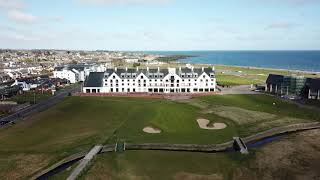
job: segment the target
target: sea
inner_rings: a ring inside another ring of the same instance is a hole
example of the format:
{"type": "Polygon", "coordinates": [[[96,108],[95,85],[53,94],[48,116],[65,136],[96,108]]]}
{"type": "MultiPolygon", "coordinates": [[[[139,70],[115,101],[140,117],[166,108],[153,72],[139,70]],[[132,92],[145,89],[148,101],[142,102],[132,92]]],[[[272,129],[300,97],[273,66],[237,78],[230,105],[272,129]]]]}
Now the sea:
{"type": "Polygon", "coordinates": [[[184,62],[182,63],[201,64],[229,65],[238,66],[246,66],[264,68],[284,69],[293,70],[307,71],[314,72],[320,72],[320,50],[318,51],[151,51],[145,52],[150,54],[165,55],[182,55],[195,56],[185,59],[179,61],[184,62]]]}

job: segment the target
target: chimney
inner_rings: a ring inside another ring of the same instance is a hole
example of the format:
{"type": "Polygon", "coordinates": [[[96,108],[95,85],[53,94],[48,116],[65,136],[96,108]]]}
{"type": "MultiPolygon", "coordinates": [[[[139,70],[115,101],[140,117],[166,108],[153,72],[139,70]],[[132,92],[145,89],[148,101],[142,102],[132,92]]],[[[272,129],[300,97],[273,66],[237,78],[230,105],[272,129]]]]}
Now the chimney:
{"type": "Polygon", "coordinates": [[[128,71],[128,67],[126,67],[126,71],[128,71]]]}
{"type": "Polygon", "coordinates": [[[215,66],[213,66],[212,69],[212,71],[215,71],[215,66]]]}
{"type": "Polygon", "coordinates": [[[160,67],[158,67],[158,72],[160,72],[160,67]]]}
{"type": "Polygon", "coordinates": [[[115,72],[117,72],[117,67],[115,67],[115,72]]]}
{"type": "Polygon", "coordinates": [[[179,68],[179,72],[183,71],[182,70],[181,65],[179,68]]]}
{"type": "Polygon", "coordinates": [[[149,72],[149,67],[147,67],[147,71],[149,72]]]}
{"type": "Polygon", "coordinates": [[[202,72],[204,72],[204,67],[202,67],[202,72]]]}
{"type": "Polygon", "coordinates": [[[136,71],[138,72],[139,71],[139,67],[136,67],[136,71]]]}

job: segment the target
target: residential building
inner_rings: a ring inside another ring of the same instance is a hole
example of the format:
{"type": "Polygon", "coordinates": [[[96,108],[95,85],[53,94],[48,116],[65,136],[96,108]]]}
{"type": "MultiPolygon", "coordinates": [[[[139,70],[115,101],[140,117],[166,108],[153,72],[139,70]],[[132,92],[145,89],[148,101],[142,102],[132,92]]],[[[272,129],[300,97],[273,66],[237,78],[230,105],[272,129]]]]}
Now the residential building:
{"type": "Polygon", "coordinates": [[[65,66],[59,66],[54,68],[53,75],[54,78],[66,79],[71,83],[73,84],[77,82],[82,82],[84,81],[86,76],[86,72],[87,66],[85,65],[67,65],[65,66]]]}
{"type": "Polygon", "coordinates": [[[84,84],[83,91],[85,93],[195,93],[214,92],[216,88],[215,68],[191,68],[175,68],[159,69],[161,68],[131,69],[126,68],[122,69],[116,68],[112,69],[108,69],[104,72],[91,72],[84,84]]]}

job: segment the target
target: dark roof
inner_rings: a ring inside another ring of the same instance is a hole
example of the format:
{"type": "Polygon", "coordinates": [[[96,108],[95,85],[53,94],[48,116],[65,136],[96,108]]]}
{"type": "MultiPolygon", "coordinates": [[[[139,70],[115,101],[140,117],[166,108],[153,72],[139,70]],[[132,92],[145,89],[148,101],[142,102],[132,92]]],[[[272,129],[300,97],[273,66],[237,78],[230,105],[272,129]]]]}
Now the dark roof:
{"type": "Polygon", "coordinates": [[[205,71],[208,75],[213,74],[215,73],[212,68],[204,68],[204,73],[205,71]]]}
{"type": "Polygon", "coordinates": [[[269,74],[269,75],[266,81],[267,84],[279,84],[283,83],[284,76],[282,75],[269,74]]]}
{"type": "Polygon", "coordinates": [[[306,82],[307,86],[311,89],[319,90],[320,88],[320,79],[311,78],[307,78],[306,82]]]}
{"type": "Polygon", "coordinates": [[[84,71],[85,68],[89,66],[88,65],[78,64],[69,64],[71,65],[59,66],[54,68],[55,71],[62,71],[64,69],[70,70],[75,69],[79,71],[84,71]]]}
{"type": "Polygon", "coordinates": [[[101,87],[103,86],[103,82],[104,74],[103,72],[91,72],[85,82],[84,87],[101,87]]]}
{"type": "MultiPolygon", "coordinates": [[[[162,75],[163,75],[162,78],[169,74],[169,70],[167,68],[158,70],[158,68],[150,68],[149,71],[146,69],[138,69],[130,68],[128,69],[118,68],[116,72],[115,69],[107,69],[105,73],[106,73],[105,76],[106,78],[112,74],[115,73],[120,77],[122,76],[120,75],[126,75],[126,78],[133,78],[132,74],[140,75],[141,73],[148,77],[156,78],[160,78],[159,73],[162,75]]],[[[192,73],[194,73],[200,75],[204,72],[208,74],[209,75],[213,73],[214,74],[215,73],[212,68],[204,68],[202,71],[202,68],[194,68],[193,70],[189,68],[181,68],[181,72],[178,68],[177,70],[177,74],[181,76],[181,74],[192,73]]]]}

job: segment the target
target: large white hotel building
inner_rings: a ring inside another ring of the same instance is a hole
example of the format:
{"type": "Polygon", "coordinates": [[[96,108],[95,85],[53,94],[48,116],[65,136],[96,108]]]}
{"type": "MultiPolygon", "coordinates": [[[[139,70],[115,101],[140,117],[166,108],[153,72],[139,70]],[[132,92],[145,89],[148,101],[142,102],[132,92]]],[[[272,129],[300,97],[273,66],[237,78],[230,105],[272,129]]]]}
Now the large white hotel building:
{"type": "Polygon", "coordinates": [[[216,88],[215,70],[213,66],[212,68],[172,68],[162,69],[158,68],[134,69],[123,68],[123,69],[118,68],[108,69],[104,72],[91,72],[84,83],[83,89],[83,93],[197,93],[214,92],[216,88]]]}

